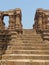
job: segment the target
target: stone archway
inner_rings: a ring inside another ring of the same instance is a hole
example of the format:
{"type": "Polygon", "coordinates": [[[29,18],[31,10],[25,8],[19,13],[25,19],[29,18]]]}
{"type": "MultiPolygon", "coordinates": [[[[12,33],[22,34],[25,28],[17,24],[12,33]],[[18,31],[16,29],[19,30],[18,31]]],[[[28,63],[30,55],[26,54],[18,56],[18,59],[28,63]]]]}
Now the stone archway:
{"type": "Polygon", "coordinates": [[[8,28],[9,24],[9,16],[4,16],[3,21],[5,24],[5,28],[8,28]]]}

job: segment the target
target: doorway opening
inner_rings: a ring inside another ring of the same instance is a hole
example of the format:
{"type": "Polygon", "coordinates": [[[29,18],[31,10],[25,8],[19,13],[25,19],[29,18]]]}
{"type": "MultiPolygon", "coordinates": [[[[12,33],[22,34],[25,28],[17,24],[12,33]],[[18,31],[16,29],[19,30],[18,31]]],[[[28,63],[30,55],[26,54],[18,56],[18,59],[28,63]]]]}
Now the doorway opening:
{"type": "Polygon", "coordinates": [[[5,23],[5,28],[8,28],[9,24],[9,16],[4,16],[3,22],[5,23]]]}

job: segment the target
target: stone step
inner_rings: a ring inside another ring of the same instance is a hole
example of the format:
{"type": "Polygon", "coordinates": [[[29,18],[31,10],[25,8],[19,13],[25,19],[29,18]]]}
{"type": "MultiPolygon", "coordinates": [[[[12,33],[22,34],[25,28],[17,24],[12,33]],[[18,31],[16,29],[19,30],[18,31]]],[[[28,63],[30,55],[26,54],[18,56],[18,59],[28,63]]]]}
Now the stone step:
{"type": "Polygon", "coordinates": [[[37,40],[40,41],[38,40],[43,41],[43,39],[41,38],[31,38],[27,37],[29,38],[17,38],[17,40],[28,40],[35,41],[37,40]]]}
{"type": "Polygon", "coordinates": [[[16,41],[15,42],[13,41],[11,42],[7,44],[13,43],[12,42],[14,42],[14,44],[45,44],[49,44],[49,43],[47,43],[40,41],[30,41],[30,43],[29,42],[29,40],[27,41],[28,43],[26,43],[25,39],[24,41],[18,41],[20,42],[16,41]]]}
{"type": "Polygon", "coordinates": [[[40,42],[44,43],[42,41],[38,40],[29,40],[31,41],[27,40],[22,40],[23,43],[42,43],[40,42]]]}
{"type": "Polygon", "coordinates": [[[27,48],[25,49],[29,48],[28,49],[37,49],[35,48],[40,49],[49,49],[49,48],[48,44],[47,46],[45,45],[41,46],[43,45],[39,46],[41,45],[17,45],[13,47],[13,44],[12,46],[8,46],[6,47],[10,49],[11,48],[19,49],[17,48],[23,49],[27,48]],[[22,48],[22,46],[23,46],[23,47],[22,48]],[[29,46],[30,46],[31,47],[29,47],[29,46]]]}
{"type": "Polygon", "coordinates": [[[44,29],[43,32],[49,32],[49,29],[44,29]]]}
{"type": "Polygon", "coordinates": [[[23,38],[21,39],[16,39],[19,40],[33,40],[31,41],[36,40],[34,41],[38,40],[38,41],[43,39],[39,38],[23,38]]]}
{"type": "Polygon", "coordinates": [[[43,33],[43,36],[49,36],[49,33],[43,33]]]}
{"type": "MultiPolygon", "coordinates": [[[[22,49],[21,50],[23,49],[28,50],[49,50],[49,47],[45,46],[47,47],[44,46],[44,47],[39,46],[41,47],[37,46],[13,46],[12,49],[18,50],[22,49]]],[[[10,49],[11,47],[12,46],[7,47],[10,49]]]]}
{"type": "Polygon", "coordinates": [[[30,40],[35,39],[43,39],[41,38],[40,38],[36,37],[38,38],[30,37],[24,37],[22,38],[17,38],[17,40],[22,40],[20,39],[24,40],[23,39],[27,40],[25,39],[29,40],[30,38],[30,40]]]}
{"type": "Polygon", "coordinates": [[[23,34],[27,34],[31,33],[34,34],[32,33],[37,34],[35,30],[26,30],[24,31],[23,29],[23,34]]]}
{"type": "Polygon", "coordinates": [[[12,54],[10,53],[15,54],[49,54],[49,50],[15,50],[9,49],[11,50],[6,50],[5,53],[8,54],[12,54]]]}
{"type": "MultiPolygon", "coordinates": [[[[25,39],[21,39],[20,41],[22,42],[26,42],[29,43],[27,42],[32,43],[45,43],[42,39],[38,40],[40,39],[33,39],[35,40],[31,39],[33,40],[29,39],[31,40],[27,39],[29,40],[25,39]]],[[[19,41],[18,38],[16,42],[19,41]]]]}
{"type": "Polygon", "coordinates": [[[42,45],[44,46],[40,45],[15,45],[17,46],[13,45],[15,46],[11,45],[13,46],[8,46],[6,47],[10,49],[11,48],[20,49],[18,48],[23,49],[27,48],[26,49],[28,48],[29,49],[37,49],[35,48],[40,49],[49,49],[49,46],[47,45],[42,45]]]}
{"type": "Polygon", "coordinates": [[[32,41],[37,42],[43,42],[43,39],[41,38],[22,38],[20,39],[16,39],[18,40],[25,41],[29,41],[34,42],[32,41]]]}
{"type": "Polygon", "coordinates": [[[27,37],[29,38],[18,38],[15,40],[20,41],[18,40],[23,41],[29,41],[34,42],[32,41],[36,42],[34,41],[38,42],[42,42],[44,40],[41,38],[31,38],[27,37]]]}
{"type": "Polygon", "coordinates": [[[49,34],[49,32],[43,32],[43,34],[49,34]]]}
{"type": "Polygon", "coordinates": [[[30,34],[30,32],[26,33],[28,32],[21,34],[23,35],[33,35],[38,36],[36,35],[40,36],[42,34],[39,34],[31,32],[30,34]]]}
{"type": "Polygon", "coordinates": [[[17,45],[11,46],[11,45],[7,47],[7,50],[13,49],[14,50],[49,50],[49,46],[47,45],[28,45],[30,46],[26,45],[21,46],[23,45],[17,45]]]}
{"type": "Polygon", "coordinates": [[[40,34],[36,34],[30,33],[26,34],[28,33],[20,35],[21,36],[29,36],[32,37],[30,36],[40,37],[42,35],[40,34]]]}
{"type": "Polygon", "coordinates": [[[28,45],[28,44],[39,45],[49,45],[49,42],[45,43],[47,42],[37,41],[30,41],[30,44],[28,40],[28,43],[25,42],[27,41],[21,41],[21,43],[17,42],[16,44],[24,44],[28,45]]]}
{"type": "Polygon", "coordinates": [[[28,60],[24,59],[19,59],[15,60],[0,60],[0,65],[4,65],[2,64],[7,65],[49,65],[49,60],[38,60],[26,59],[28,60]]]}
{"type": "Polygon", "coordinates": [[[29,35],[31,34],[27,34],[25,35],[21,35],[20,38],[29,38],[27,37],[34,38],[32,37],[37,38],[41,38],[41,35],[31,35],[33,34],[29,35]]]}
{"type": "Polygon", "coordinates": [[[19,40],[23,39],[21,40],[26,39],[24,40],[28,39],[32,39],[30,40],[34,39],[37,40],[35,39],[39,40],[43,40],[42,41],[44,40],[40,37],[39,38],[37,37],[38,38],[34,37],[23,37],[21,38],[17,38],[17,40],[19,40]]]}
{"type": "Polygon", "coordinates": [[[49,36],[43,36],[44,39],[48,39],[49,41],[49,36]]]}
{"type": "Polygon", "coordinates": [[[31,50],[36,49],[49,49],[49,48],[48,44],[47,46],[45,45],[41,46],[43,45],[20,45],[12,46],[14,45],[10,46],[7,46],[7,49],[13,48],[14,49],[33,49],[31,50]]]}
{"type": "Polygon", "coordinates": [[[36,43],[43,41],[41,39],[41,41],[36,39],[32,40],[24,40],[26,39],[22,40],[23,42],[32,43],[36,41],[36,43]]]}
{"type": "MultiPolygon", "coordinates": [[[[29,40],[31,41],[27,40],[26,41],[24,40],[20,41],[23,43],[27,43],[25,44],[29,43],[36,44],[34,43],[40,44],[40,41],[36,40],[37,41],[33,40],[34,41],[29,40]]],[[[21,43],[20,42],[20,44],[21,44],[21,43]]],[[[42,44],[42,43],[41,42],[41,44],[42,44]]],[[[43,42],[43,44],[44,44],[44,43],[43,42]]]]}
{"type": "Polygon", "coordinates": [[[22,37],[20,36],[24,37],[22,36],[26,37],[30,36],[30,37],[34,36],[32,37],[41,37],[41,34],[35,34],[35,35],[31,33],[32,34],[23,34],[19,36],[22,37]]]}
{"type": "Polygon", "coordinates": [[[10,60],[14,59],[12,60],[17,59],[25,59],[28,60],[26,59],[38,60],[49,60],[49,55],[44,55],[46,54],[43,55],[39,54],[41,55],[37,54],[6,54],[2,56],[2,59],[6,60],[4,59],[9,60],[10,60]]]}
{"type": "Polygon", "coordinates": [[[7,45],[10,46],[38,46],[41,47],[39,46],[44,47],[49,47],[49,44],[45,43],[47,44],[41,43],[15,43],[14,45],[12,44],[7,45]]]}
{"type": "Polygon", "coordinates": [[[47,46],[43,45],[44,46],[40,45],[26,45],[28,46],[25,45],[21,46],[23,45],[19,45],[15,46],[14,47],[12,46],[7,47],[9,48],[11,47],[13,49],[19,49],[17,50],[22,49],[28,50],[27,49],[31,50],[32,48],[32,50],[36,49],[37,51],[37,49],[46,50],[44,49],[48,50],[49,48],[48,44],[47,46]]]}
{"type": "Polygon", "coordinates": [[[35,33],[37,34],[29,33],[27,35],[27,31],[25,35],[25,33],[21,34],[25,36],[28,35],[39,36],[42,34],[39,34],[35,33]]]}
{"type": "Polygon", "coordinates": [[[37,32],[32,29],[26,29],[28,30],[24,29],[23,32],[24,34],[28,33],[26,34],[31,33],[35,33],[37,32]]]}

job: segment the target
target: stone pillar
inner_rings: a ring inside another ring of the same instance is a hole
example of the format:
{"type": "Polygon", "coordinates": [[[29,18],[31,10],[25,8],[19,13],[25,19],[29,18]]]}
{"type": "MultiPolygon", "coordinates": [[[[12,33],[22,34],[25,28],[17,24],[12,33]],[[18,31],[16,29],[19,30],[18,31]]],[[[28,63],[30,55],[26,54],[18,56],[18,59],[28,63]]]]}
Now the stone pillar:
{"type": "Polygon", "coordinates": [[[38,26],[38,21],[39,20],[35,19],[35,30],[37,30],[38,26]]]}
{"type": "Polygon", "coordinates": [[[4,35],[2,35],[4,31],[2,30],[5,30],[5,25],[3,21],[3,14],[4,13],[0,12],[0,59],[1,61],[3,52],[2,47],[4,43],[4,42],[1,41],[3,40],[2,37],[4,35]]]}
{"type": "Polygon", "coordinates": [[[49,29],[49,16],[47,14],[46,21],[46,29],[49,29]]]}
{"type": "Polygon", "coordinates": [[[21,30],[22,32],[22,28],[21,17],[22,13],[21,15],[21,10],[20,9],[16,9],[16,27],[15,25],[16,30],[20,32],[21,30]]]}
{"type": "Polygon", "coordinates": [[[0,11],[0,30],[5,30],[5,25],[3,21],[3,15],[0,11]]]}
{"type": "Polygon", "coordinates": [[[46,21],[47,23],[47,18],[44,14],[43,21],[43,30],[46,29],[47,25],[46,27],[47,24],[46,21]]]}
{"type": "Polygon", "coordinates": [[[8,29],[11,30],[15,30],[15,17],[13,13],[10,13],[9,16],[9,25],[8,29]]]}
{"type": "Polygon", "coordinates": [[[42,16],[40,15],[38,19],[38,29],[41,30],[42,30],[42,16]]]}

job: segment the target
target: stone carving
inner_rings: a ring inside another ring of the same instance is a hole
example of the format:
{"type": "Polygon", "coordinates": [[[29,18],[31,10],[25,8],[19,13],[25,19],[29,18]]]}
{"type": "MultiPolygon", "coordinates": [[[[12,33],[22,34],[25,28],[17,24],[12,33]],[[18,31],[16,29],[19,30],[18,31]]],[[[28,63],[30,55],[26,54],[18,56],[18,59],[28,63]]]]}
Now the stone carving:
{"type": "Polygon", "coordinates": [[[4,11],[3,12],[0,12],[0,25],[2,26],[0,27],[2,29],[4,28],[4,26],[5,25],[4,22],[3,22],[4,16],[9,16],[9,27],[8,28],[9,30],[17,30],[17,31],[22,31],[22,23],[21,23],[21,16],[22,14],[21,14],[21,10],[18,8],[14,10],[4,11]],[[2,27],[2,28],[1,27],[2,27]]]}
{"type": "Polygon", "coordinates": [[[34,26],[33,27],[37,32],[42,34],[42,36],[44,39],[48,39],[49,41],[48,33],[49,35],[49,11],[48,10],[38,9],[36,11],[35,17],[34,21],[35,20],[34,26]]]}
{"type": "Polygon", "coordinates": [[[4,30],[5,26],[3,25],[5,25],[3,21],[3,14],[4,13],[0,12],[0,30],[4,30]]]}
{"type": "Polygon", "coordinates": [[[34,26],[35,24],[35,29],[38,30],[42,30],[40,31],[47,29],[49,29],[49,24],[48,26],[49,22],[49,19],[48,21],[49,15],[49,11],[41,9],[37,9],[35,16],[35,22],[34,26]]]}

